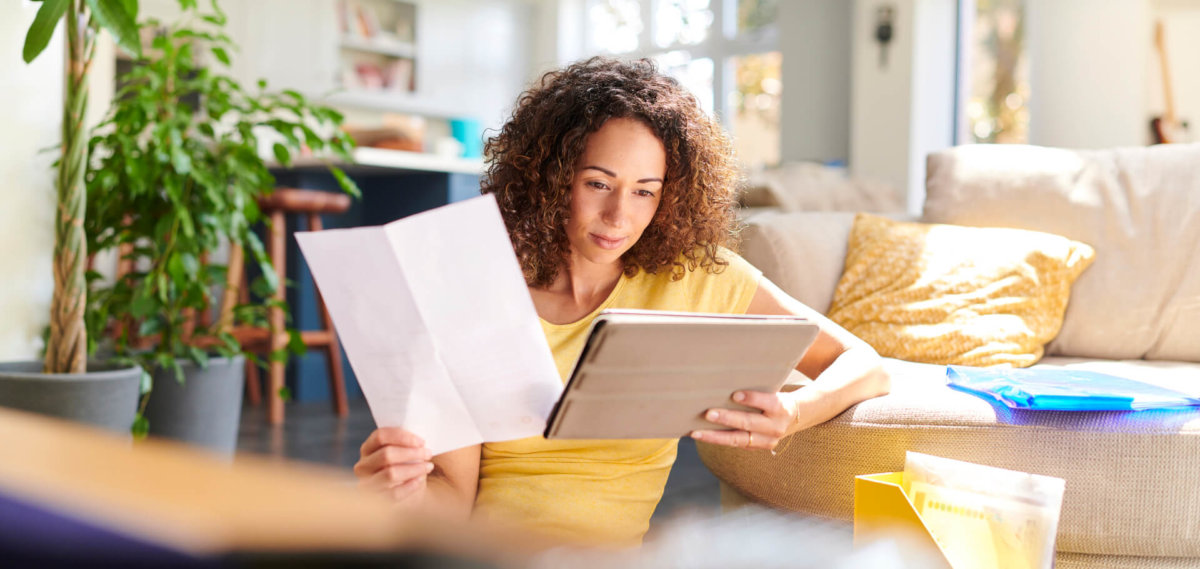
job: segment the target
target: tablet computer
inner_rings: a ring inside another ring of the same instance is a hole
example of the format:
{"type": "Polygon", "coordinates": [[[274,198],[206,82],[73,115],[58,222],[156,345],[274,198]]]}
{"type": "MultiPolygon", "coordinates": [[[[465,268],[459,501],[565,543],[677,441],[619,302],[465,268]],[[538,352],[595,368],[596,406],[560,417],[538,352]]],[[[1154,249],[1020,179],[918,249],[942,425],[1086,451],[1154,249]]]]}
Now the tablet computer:
{"type": "Polygon", "coordinates": [[[692,430],[721,428],[702,417],[710,407],[756,411],[733,402],[731,396],[736,390],[779,391],[820,331],[817,325],[801,317],[688,313],[638,310],[605,310],[594,320],[583,350],[564,389],[549,418],[544,436],[549,439],[673,438],[687,436],[692,430]]]}

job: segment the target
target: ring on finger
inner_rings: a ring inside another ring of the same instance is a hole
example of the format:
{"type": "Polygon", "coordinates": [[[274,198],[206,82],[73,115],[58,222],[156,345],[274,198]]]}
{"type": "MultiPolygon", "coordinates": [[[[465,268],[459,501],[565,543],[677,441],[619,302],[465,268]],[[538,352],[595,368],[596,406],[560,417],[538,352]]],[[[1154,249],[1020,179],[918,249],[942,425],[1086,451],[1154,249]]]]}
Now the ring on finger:
{"type": "Polygon", "coordinates": [[[748,435],[748,442],[746,446],[749,447],[753,446],[753,433],[749,431],[747,431],[748,435]]]}

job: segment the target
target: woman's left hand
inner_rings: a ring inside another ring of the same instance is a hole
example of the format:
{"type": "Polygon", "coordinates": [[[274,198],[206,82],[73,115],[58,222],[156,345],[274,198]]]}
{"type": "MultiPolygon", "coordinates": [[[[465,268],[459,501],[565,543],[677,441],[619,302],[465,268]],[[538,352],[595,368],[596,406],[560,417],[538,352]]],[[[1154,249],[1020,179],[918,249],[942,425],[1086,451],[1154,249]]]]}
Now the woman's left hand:
{"type": "Polygon", "coordinates": [[[791,393],[770,393],[744,390],[735,392],[732,396],[733,401],[745,406],[760,409],[762,413],[721,408],[709,409],[704,416],[708,421],[734,430],[698,430],[691,433],[692,438],[703,442],[734,447],[758,449],[773,451],[780,440],[789,434],[789,429],[796,424],[797,407],[791,393]]]}

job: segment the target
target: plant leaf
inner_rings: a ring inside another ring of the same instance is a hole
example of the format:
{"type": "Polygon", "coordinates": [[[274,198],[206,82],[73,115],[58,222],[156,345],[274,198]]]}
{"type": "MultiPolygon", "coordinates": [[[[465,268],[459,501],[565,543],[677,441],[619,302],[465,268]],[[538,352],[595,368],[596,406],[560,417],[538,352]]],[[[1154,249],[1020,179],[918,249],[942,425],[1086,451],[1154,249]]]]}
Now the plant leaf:
{"type": "Polygon", "coordinates": [[[142,440],[147,437],[149,429],[149,421],[143,414],[139,412],[136,417],[131,427],[131,432],[135,440],[142,440]]]}
{"type": "Polygon", "coordinates": [[[230,66],[230,58],[226,50],[220,47],[212,47],[211,51],[214,55],[220,62],[226,66],[230,66]]]}
{"type": "Polygon", "coordinates": [[[357,198],[361,198],[361,191],[353,180],[340,168],[336,166],[330,165],[329,169],[337,181],[340,187],[348,194],[357,198]]]}
{"type": "Polygon", "coordinates": [[[303,341],[299,331],[292,329],[288,329],[289,340],[287,348],[289,352],[295,355],[303,355],[307,352],[307,348],[303,341]]]}
{"type": "Polygon", "coordinates": [[[154,313],[157,307],[154,299],[146,296],[140,295],[133,299],[130,308],[131,314],[136,318],[143,318],[154,313]]]}
{"type": "Polygon", "coordinates": [[[279,163],[284,166],[290,166],[290,154],[287,148],[282,143],[275,143],[273,146],[274,155],[279,163]]]}
{"type": "Polygon", "coordinates": [[[26,64],[31,62],[44,50],[53,34],[58,23],[66,12],[69,0],[45,0],[39,9],[27,33],[23,51],[23,58],[26,64]]]}
{"type": "Polygon", "coordinates": [[[146,395],[152,391],[153,382],[151,374],[143,368],[139,384],[139,393],[142,395],[146,395]]]}
{"type": "Polygon", "coordinates": [[[123,0],[124,7],[126,13],[130,15],[135,22],[136,23],[139,12],[139,0],[123,0]]]}
{"type": "MultiPolygon", "coordinates": [[[[129,7],[125,0],[86,0],[100,26],[109,31],[118,45],[137,58],[141,57],[141,44],[136,22],[137,14],[127,12],[129,7]]],[[[132,6],[136,8],[136,3],[132,6]]]]}
{"type": "Polygon", "coordinates": [[[138,336],[147,337],[158,333],[162,328],[162,320],[156,316],[152,316],[141,321],[141,323],[138,328],[138,336]]]}
{"type": "Polygon", "coordinates": [[[192,360],[203,369],[208,367],[209,362],[208,354],[201,349],[195,346],[189,346],[188,348],[189,354],[192,360]]]}

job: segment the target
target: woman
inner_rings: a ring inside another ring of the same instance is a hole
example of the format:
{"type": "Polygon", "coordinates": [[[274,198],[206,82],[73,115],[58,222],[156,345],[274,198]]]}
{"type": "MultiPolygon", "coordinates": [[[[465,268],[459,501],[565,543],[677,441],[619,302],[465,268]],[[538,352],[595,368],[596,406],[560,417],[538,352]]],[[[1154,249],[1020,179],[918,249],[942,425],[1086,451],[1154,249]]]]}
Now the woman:
{"type": "MultiPolygon", "coordinates": [[[[725,246],[733,239],[736,169],[729,139],[689,93],[646,61],[622,62],[598,57],[549,74],[518,99],[512,119],[486,145],[491,164],[482,191],[496,196],[546,336],[564,382],[581,350],[592,319],[605,308],[636,308],[680,311],[800,315],[820,324],[822,331],[796,369],[815,382],[789,393],[736,392],[731,398],[762,413],[715,409],[706,415],[714,428],[690,434],[701,442],[771,451],[788,434],[828,420],[855,403],[888,392],[889,381],[874,350],[816,312],[789,297],[725,246]]],[[[537,531],[568,540],[619,545],[638,545],[661,495],[676,453],[677,440],[547,440],[540,437],[468,447],[431,457],[418,436],[399,428],[380,428],[365,441],[355,471],[364,486],[390,494],[397,501],[525,525],[537,531]]]]}

